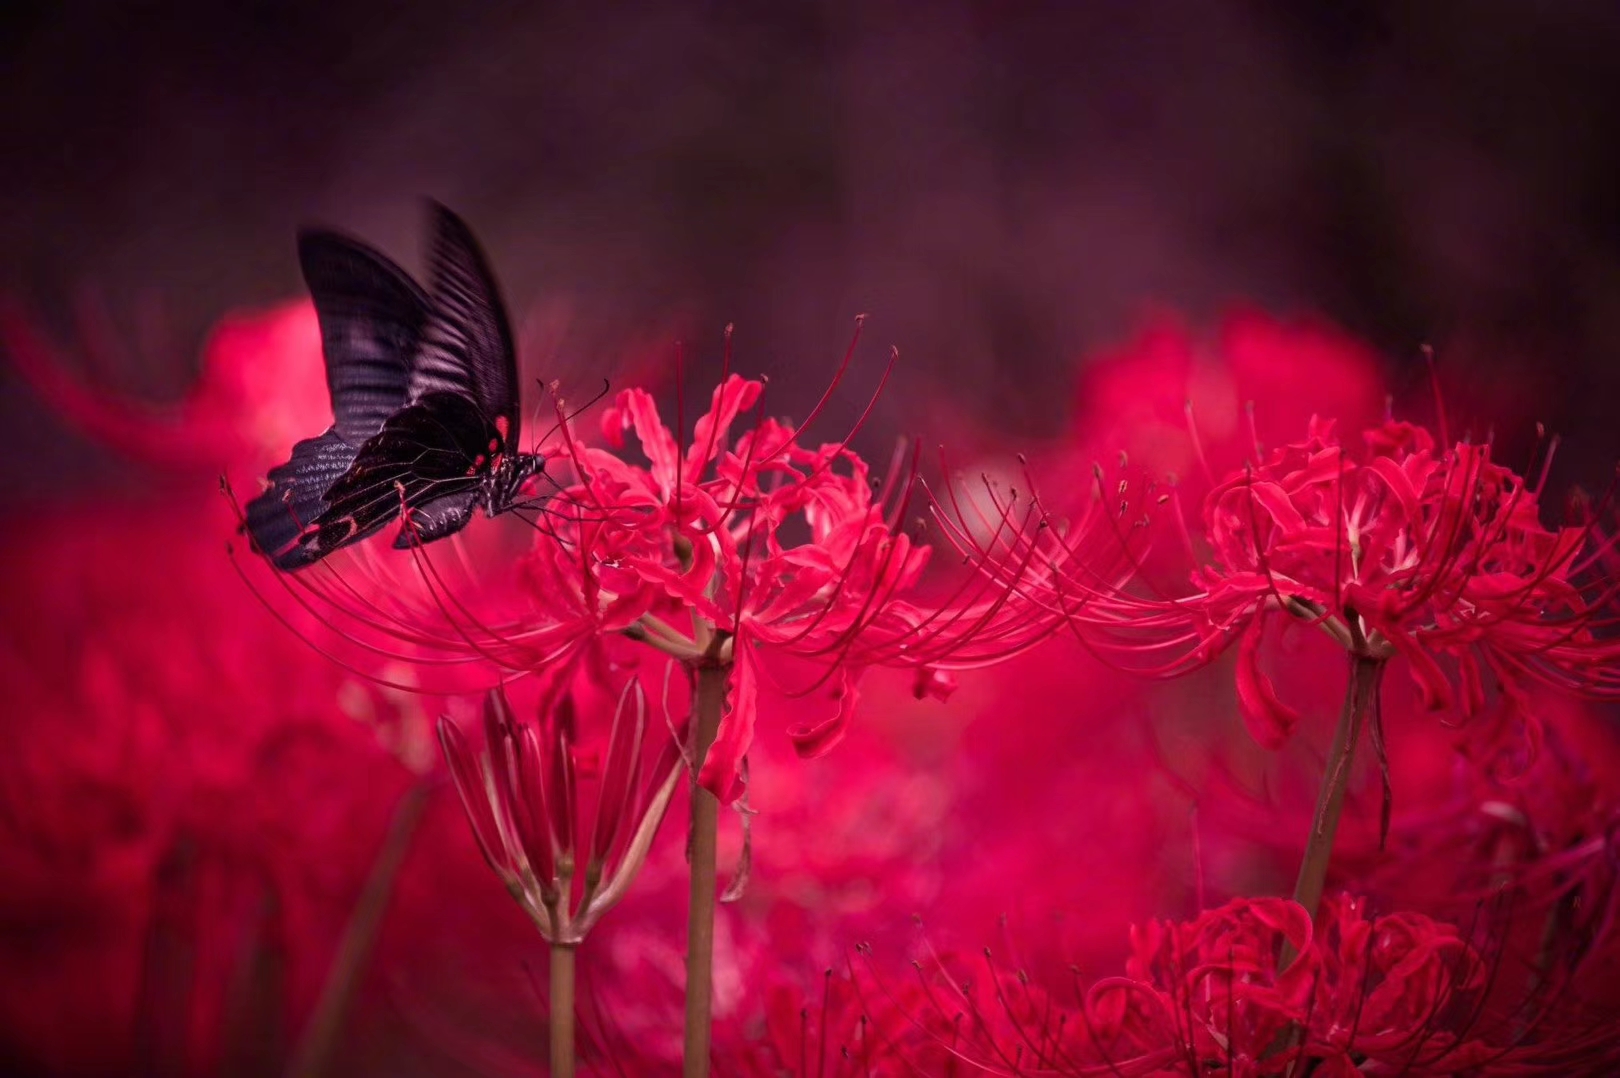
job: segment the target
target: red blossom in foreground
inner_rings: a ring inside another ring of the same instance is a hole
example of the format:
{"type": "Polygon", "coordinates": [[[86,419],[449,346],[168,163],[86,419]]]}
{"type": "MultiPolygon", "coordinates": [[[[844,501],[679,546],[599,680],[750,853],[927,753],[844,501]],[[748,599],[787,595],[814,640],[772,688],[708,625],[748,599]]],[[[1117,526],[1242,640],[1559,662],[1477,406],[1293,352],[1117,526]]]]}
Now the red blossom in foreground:
{"type": "Polygon", "coordinates": [[[678,741],[655,735],[654,744],[665,743],[649,767],[642,762],[647,735],[647,705],[638,680],[629,681],[615,705],[589,826],[579,785],[575,695],[567,677],[557,680],[562,691],[543,697],[537,725],[517,721],[502,689],[490,690],[484,702],[485,745],[476,755],[453,720],[441,717],[438,733],[473,834],[485,858],[549,943],[577,945],[608,910],[620,901],[646,859],[683,769],[678,741]]]}
{"type": "Polygon", "coordinates": [[[36,513],[0,547],[13,576],[0,607],[0,679],[7,687],[7,749],[0,771],[0,871],[7,883],[0,911],[0,1055],[23,1073],[219,1073],[256,1029],[268,1037],[262,1051],[284,1053],[318,1003],[334,951],[398,800],[415,779],[418,739],[432,740],[421,698],[376,689],[322,660],[258,608],[246,607],[221,545],[229,521],[205,485],[198,498],[117,505],[118,528],[107,527],[109,506],[36,513]]]}
{"type": "Polygon", "coordinates": [[[977,963],[930,956],[911,978],[887,979],[866,952],[856,971],[864,1037],[894,1051],[915,1074],[963,1073],[1145,1076],[1423,1075],[1605,1075],[1620,1061],[1616,1025],[1558,1012],[1561,999],[1527,997],[1504,1005],[1491,996],[1499,958],[1472,945],[1457,928],[1409,911],[1373,916],[1364,901],[1343,897],[1325,902],[1315,926],[1299,904],[1280,898],[1237,899],[1186,922],[1155,922],[1133,929],[1125,975],[1084,982],[1077,971],[1069,993],[1053,992],[996,963],[988,950],[977,963]],[[1284,946],[1296,955],[1284,966],[1278,960],[1284,946]]]}
{"type": "Polygon", "coordinates": [[[690,663],[713,662],[731,669],[728,704],[714,747],[705,759],[699,781],[728,801],[739,794],[738,767],[752,740],[763,655],[770,653],[808,659],[823,666],[836,703],[833,715],[789,731],[804,755],[820,755],[842,738],[856,701],[855,673],[887,646],[897,655],[909,637],[931,644],[920,632],[929,615],[898,597],[917,585],[929,553],[889,524],[865,463],[844,445],[802,446],[794,429],[766,418],[731,441],[731,428],[741,414],[758,405],[765,384],[732,375],[715,392],[711,411],[697,421],[692,445],[682,453],[645,391],[625,390],[603,417],[612,441],[633,430],[650,464],[640,468],[607,451],[576,447],[571,458],[579,479],[553,499],[552,513],[565,522],[542,538],[535,555],[543,559],[571,549],[590,561],[584,580],[601,586],[597,602],[635,617],[631,632],[690,663]]]}
{"type": "Polygon", "coordinates": [[[1505,1048],[1482,1039],[1495,1025],[1484,1021],[1476,1002],[1486,983],[1487,964],[1453,928],[1407,912],[1371,918],[1362,903],[1345,898],[1325,903],[1316,931],[1300,905],[1285,899],[1239,899],[1188,922],[1152,924],[1133,930],[1133,952],[1124,981],[1102,982],[1088,997],[1096,1032],[1115,1054],[1131,1046],[1148,1055],[1170,1045],[1192,1074],[1212,1069],[1238,1074],[1295,1073],[1303,1060],[1319,1060],[1317,1073],[1455,1074],[1502,1056],[1505,1048]],[[1298,957],[1279,970],[1278,951],[1285,943],[1298,957]]]}

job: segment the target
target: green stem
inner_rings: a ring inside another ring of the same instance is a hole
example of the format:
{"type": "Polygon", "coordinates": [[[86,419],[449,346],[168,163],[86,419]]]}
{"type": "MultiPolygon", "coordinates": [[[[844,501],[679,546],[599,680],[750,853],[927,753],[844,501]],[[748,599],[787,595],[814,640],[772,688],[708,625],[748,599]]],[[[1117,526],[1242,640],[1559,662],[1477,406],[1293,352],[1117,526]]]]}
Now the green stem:
{"type": "Polygon", "coordinates": [[[705,1078],[709,1074],[712,994],[712,959],[717,881],[716,853],[719,803],[714,794],[696,783],[695,777],[715,739],[724,705],[729,671],[727,666],[715,665],[698,668],[693,713],[693,769],[689,912],[683,1078],[705,1078]]]}
{"type": "Polygon", "coordinates": [[[550,984],[549,1007],[550,1042],[550,1075],[554,1078],[573,1078],[575,1071],[575,969],[576,947],[570,944],[555,944],[550,947],[550,984]]]}
{"type": "MultiPolygon", "coordinates": [[[[1384,664],[1380,660],[1352,654],[1349,681],[1341,713],[1329,753],[1310,832],[1292,898],[1314,919],[1322,896],[1336,833],[1341,817],[1359,737],[1378,689],[1384,664]]],[[[1279,959],[1279,969],[1287,967],[1294,957],[1294,949],[1285,943],[1279,959]]]]}
{"type": "Polygon", "coordinates": [[[371,954],[395,880],[424,809],[431,783],[423,778],[404,793],[397,804],[381,846],[340,941],[339,948],[322,989],[322,993],[286,1071],[290,1078],[316,1078],[325,1071],[350,1005],[371,954]]]}

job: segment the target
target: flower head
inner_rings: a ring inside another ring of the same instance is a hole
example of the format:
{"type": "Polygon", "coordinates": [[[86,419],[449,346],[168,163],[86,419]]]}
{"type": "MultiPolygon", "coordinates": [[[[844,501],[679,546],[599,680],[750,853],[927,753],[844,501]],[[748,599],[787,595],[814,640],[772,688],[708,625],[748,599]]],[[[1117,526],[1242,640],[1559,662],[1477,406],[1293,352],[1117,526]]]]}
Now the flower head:
{"type": "Polygon", "coordinates": [[[484,701],[485,744],[476,754],[456,724],[447,717],[440,719],[439,732],[446,759],[482,854],[548,941],[554,944],[576,945],[622,897],[643,864],[676,787],[682,763],[678,744],[671,738],[648,766],[643,760],[648,708],[638,680],[628,681],[614,708],[591,821],[587,822],[577,759],[577,691],[562,677],[555,692],[543,699],[537,724],[518,722],[502,689],[490,690],[484,701]]]}
{"type": "Polygon", "coordinates": [[[602,418],[609,448],[589,448],[562,420],[563,461],[574,474],[553,496],[528,565],[540,621],[620,632],[658,648],[694,669],[709,666],[726,670],[727,700],[718,736],[703,760],[699,782],[728,802],[741,794],[740,763],[752,742],[761,685],[774,676],[764,665],[770,656],[809,665],[812,677],[795,693],[825,692],[833,702],[825,715],[787,731],[801,755],[820,756],[843,737],[855,707],[858,674],[872,664],[919,668],[927,692],[942,693],[949,680],[938,668],[1015,650],[1047,634],[1054,619],[1010,617],[1008,588],[981,577],[939,603],[913,600],[930,553],[897,526],[906,509],[909,485],[893,474],[880,483],[847,442],[808,444],[801,428],[767,418],[743,419],[761,408],[766,383],[729,374],[718,386],[684,449],[646,391],[621,391],[602,418]],[[630,434],[646,463],[630,458],[630,434]]]}
{"type": "Polygon", "coordinates": [[[1277,449],[1220,480],[1204,499],[1201,536],[1206,547],[1190,574],[1191,592],[1134,595],[1070,582],[1091,595],[1082,618],[1112,652],[1165,674],[1183,672],[1238,642],[1238,691],[1251,734],[1269,748],[1284,743],[1299,715],[1280,699],[1258,664],[1263,633],[1279,613],[1321,629],[1357,658],[1376,663],[1403,658],[1427,705],[1479,719],[1487,737],[1477,752],[1500,752],[1517,736],[1532,754],[1541,732],[1526,695],[1526,678],[1600,696],[1620,695],[1620,648],[1605,632],[1616,591],[1598,570],[1609,543],[1591,526],[1548,527],[1541,523],[1539,488],[1493,458],[1490,443],[1443,445],[1423,427],[1392,420],[1362,432],[1360,454],[1342,445],[1332,422],[1313,417],[1304,439],[1277,449]]]}
{"type": "Polygon", "coordinates": [[[1408,1073],[1449,1074],[1492,1054],[1468,1026],[1480,1013],[1466,1002],[1484,987],[1486,964],[1453,928],[1411,913],[1369,918],[1363,904],[1347,899],[1327,902],[1316,930],[1300,905],[1284,899],[1239,899],[1187,922],[1151,924],[1132,931],[1133,955],[1126,968],[1131,985],[1105,983],[1093,990],[1092,1003],[1101,1016],[1100,1030],[1127,1031],[1129,1014],[1139,1023],[1128,1035],[1148,1041],[1143,1047],[1177,1044],[1183,1057],[1207,1066],[1253,1074],[1284,1074],[1307,1058],[1328,1066],[1383,1065],[1408,1073]],[[1283,943],[1298,956],[1282,967],[1277,956],[1283,943]]]}

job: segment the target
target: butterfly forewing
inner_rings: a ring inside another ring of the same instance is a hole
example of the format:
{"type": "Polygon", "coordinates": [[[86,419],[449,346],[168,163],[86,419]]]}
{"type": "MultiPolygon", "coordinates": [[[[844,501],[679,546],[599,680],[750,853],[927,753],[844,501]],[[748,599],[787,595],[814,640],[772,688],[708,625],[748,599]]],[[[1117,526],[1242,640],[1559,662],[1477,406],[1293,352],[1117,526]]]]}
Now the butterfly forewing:
{"type": "Polygon", "coordinates": [[[429,297],[395,263],[364,244],[331,231],[305,231],[299,235],[298,249],[300,265],[318,315],[336,432],[355,448],[381,429],[386,419],[406,404],[412,360],[418,351],[430,313],[429,297]]]}
{"type": "Polygon", "coordinates": [[[435,203],[432,208],[433,232],[430,254],[430,290],[433,311],[424,332],[424,340],[411,371],[409,399],[415,401],[437,391],[464,394],[495,424],[504,448],[517,449],[520,420],[515,351],[505,307],[486,259],[465,223],[451,211],[435,203]]]}

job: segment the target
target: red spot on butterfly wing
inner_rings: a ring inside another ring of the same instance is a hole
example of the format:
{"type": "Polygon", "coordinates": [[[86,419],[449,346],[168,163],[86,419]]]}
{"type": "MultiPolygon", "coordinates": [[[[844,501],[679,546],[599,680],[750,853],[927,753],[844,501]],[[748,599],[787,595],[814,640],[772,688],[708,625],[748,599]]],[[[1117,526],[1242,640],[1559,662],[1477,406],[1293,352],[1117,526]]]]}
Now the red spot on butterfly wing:
{"type": "MultiPolygon", "coordinates": [[[[333,522],[326,527],[333,529],[334,534],[330,544],[334,546],[343,544],[353,537],[358,530],[358,523],[351,514],[333,522]],[[341,528],[341,534],[336,533],[341,528]]],[[[325,532],[327,528],[321,528],[317,531],[325,532]]]]}

